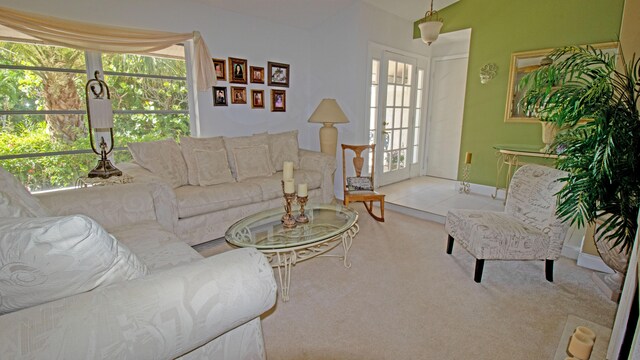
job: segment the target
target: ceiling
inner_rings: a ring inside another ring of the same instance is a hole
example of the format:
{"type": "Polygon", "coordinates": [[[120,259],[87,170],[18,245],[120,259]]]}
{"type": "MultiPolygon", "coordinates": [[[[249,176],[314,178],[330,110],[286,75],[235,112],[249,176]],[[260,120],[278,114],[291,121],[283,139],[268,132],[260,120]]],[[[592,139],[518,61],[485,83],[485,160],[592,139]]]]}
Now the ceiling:
{"type": "MultiPolygon", "coordinates": [[[[408,20],[413,21],[423,17],[430,4],[427,0],[191,0],[197,2],[211,5],[215,7],[242,14],[264,19],[298,28],[311,29],[321,24],[344,9],[359,1],[366,2],[383,10],[408,20]]],[[[440,9],[459,0],[434,0],[434,9],[440,9]]]]}

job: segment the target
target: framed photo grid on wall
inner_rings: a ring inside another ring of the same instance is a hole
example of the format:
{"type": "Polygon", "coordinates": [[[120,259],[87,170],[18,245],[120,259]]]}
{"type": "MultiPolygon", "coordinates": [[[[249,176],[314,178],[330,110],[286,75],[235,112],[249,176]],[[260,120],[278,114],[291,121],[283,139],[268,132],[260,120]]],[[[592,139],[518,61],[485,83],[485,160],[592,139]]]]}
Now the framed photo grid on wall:
{"type": "Polygon", "coordinates": [[[285,112],[286,110],[286,90],[271,89],[271,111],[274,112],[285,112]]]}
{"type": "Polygon", "coordinates": [[[229,69],[229,82],[234,83],[247,84],[247,60],[245,59],[236,58],[228,57],[229,69]]]}
{"type": "Polygon", "coordinates": [[[216,80],[225,81],[226,81],[226,63],[224,59],[214,59],[216,58],[212,59],[214,65],[214,69],[216,76],[216,80]]]}
{"type": "Polygon", "coordinates": [[[220,87],[217,86],[213,87],[213,94],[214,106],[228,106],[227,95],[227,88],[223,86],[224,87],[220,87]]]}
{"type": "Polygon", "coordinates": [[[265,108],[264,101],[264,90],[260,90],[252,89],[251,91],[251,95],[252,103],[251,101],[252,108],[259,109],[263,109],[265,108]]]}
{"type": "Polygon", "coordinates": [[[281,63],[272,62],[268,62],[268,85],[271,86],[289,87],[290,75],[290,65],[281,63]]]}
{"type": "Polygon", "coordinates": [[[231,86],[231,100],[232,104],[245,104],[247,103],[246,88],[244,87],[231,86]]]}

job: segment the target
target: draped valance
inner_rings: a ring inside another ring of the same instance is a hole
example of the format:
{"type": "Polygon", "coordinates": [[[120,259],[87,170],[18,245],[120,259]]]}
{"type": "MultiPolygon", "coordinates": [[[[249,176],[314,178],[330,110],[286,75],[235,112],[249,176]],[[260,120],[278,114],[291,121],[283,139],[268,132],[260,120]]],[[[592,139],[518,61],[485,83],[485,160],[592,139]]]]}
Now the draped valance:
{"type": "Polygon", "coordinates": [[[28,13],[7,8],[0,6],[0,24],[17,31],[50,44],[64,46],[84,50],[89,50],[105,52],[150,54],[154,52],[188,40],[194,40],[194,62],[197,87],[199,91],[205,91],[211,88],[215,83],[215,76],[212,60],[207,47],[197,30],[191,33],[176,33],[109,26],[91,23],[74,21],[28,13]]]}

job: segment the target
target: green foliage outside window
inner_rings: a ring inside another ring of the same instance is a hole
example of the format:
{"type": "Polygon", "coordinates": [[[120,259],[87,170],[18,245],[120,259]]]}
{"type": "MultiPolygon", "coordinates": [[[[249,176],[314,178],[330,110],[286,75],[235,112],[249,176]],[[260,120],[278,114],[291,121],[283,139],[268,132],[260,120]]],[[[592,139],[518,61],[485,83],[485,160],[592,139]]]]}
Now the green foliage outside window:
{"type": "MultiPolygon", "coordinates": [[[[68,48],[0,41],[0,66],[36,67],[41,69],[0,68],[0,135],[0,156],[78,150],[90,150],[86,114],[63,113],[59,114],[37,114],[42,110],[85,111],[85,96],[86,70],[84,52],[68,48]],[[61,69],[66,71],[51,71],[42,68],[61,69]],[[12,113],[20,110],[27,113],[12,113]]],[[[115,147],[122,147],[131,142],[149,141],[189,134],[188,98],[185,61],[180,60],[125,54],[103,54],[102,58],[106,81],[110,88],[114,113],[115,147]],[[180,111],[180,113],[160,113],[163,111],[180,111]]],[[[86,154],[60,155],[0,160],[0,165],[18,177],[33,191],[73,186],[77,178],[87,173],[96,164],[97,156],[92,153],[86,154]]],[[[131,158],[127,151],[115,152],[116,161],[127,161],[131,158]]]]}

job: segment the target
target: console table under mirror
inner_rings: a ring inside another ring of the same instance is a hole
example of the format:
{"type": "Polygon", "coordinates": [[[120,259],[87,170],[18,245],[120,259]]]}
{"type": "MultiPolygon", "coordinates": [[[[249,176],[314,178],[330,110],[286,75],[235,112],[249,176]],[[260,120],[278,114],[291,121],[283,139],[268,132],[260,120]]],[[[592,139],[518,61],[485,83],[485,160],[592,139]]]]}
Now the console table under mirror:
{"type": "Polygon", "coordinates": [[[523,144],[498,144],[493,146],[496,151],[497,160],[496,167],[496,184],[495,191],[491,198],[497,198],[499,190],[504,189],[505,193],[504,201],[505,205],[508,194],[509,184],[513,174],[518,167],[533,162],[542,165],[551,166],[555,166],[555,159],[559,159],[559,155],[547,152],[541,150],[539,145],[523,144]],[[501,186],[501,179],[504,178],[504,187],[501,186]],[[521,158],[528,158],[527,161],[521,160],[521,158]]]}

